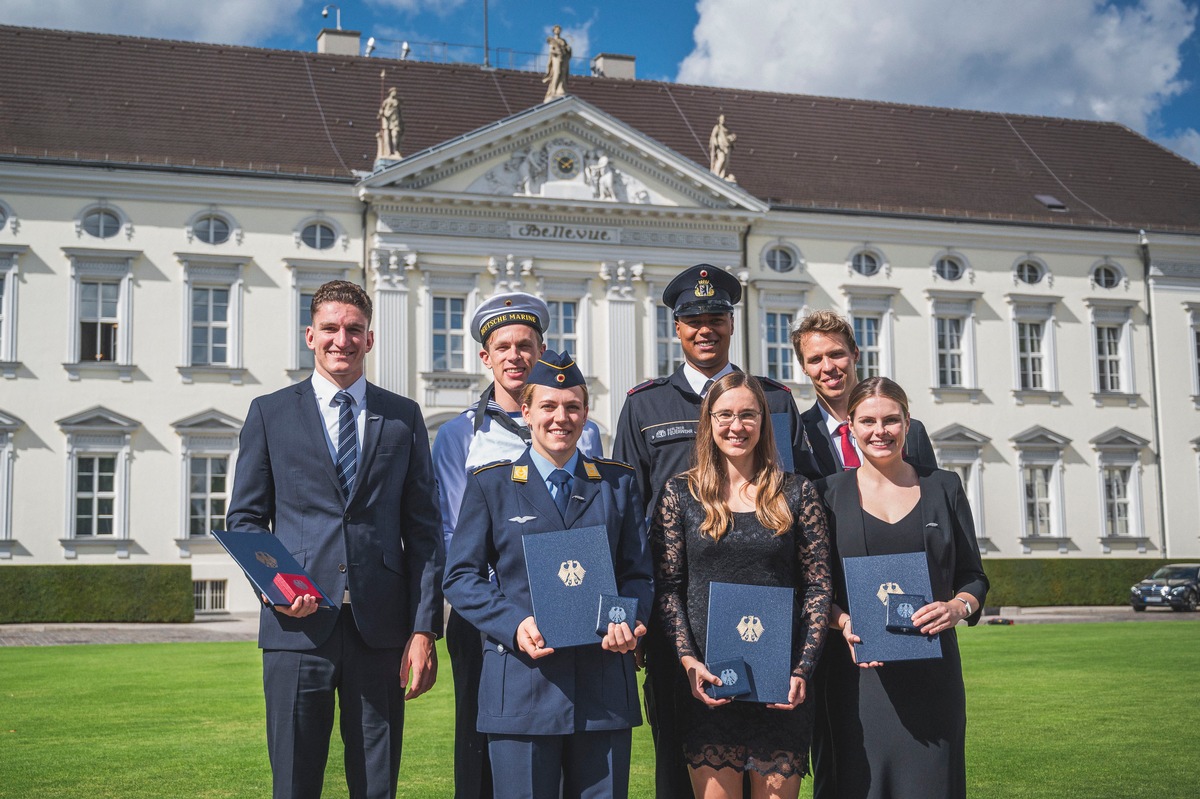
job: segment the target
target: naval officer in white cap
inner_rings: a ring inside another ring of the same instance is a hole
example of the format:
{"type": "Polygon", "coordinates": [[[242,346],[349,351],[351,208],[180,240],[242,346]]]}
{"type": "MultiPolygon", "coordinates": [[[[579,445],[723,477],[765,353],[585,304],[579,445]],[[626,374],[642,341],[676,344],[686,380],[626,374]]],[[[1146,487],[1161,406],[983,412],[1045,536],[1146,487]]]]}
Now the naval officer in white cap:
{"type": "MultiPolygon", "coordinates": [[[[520,395],[538,358],[546,349],[543,338],[550,315],[545,301],[525,292],[497,294],[480,304],[471,323],[471,336],[482,345],[478,356],[494,376],[477,403],[440,427],[431,452],[438,484],[445,546],[449,550],[469,473],[480,466],[502,460],[516,460],[529,448],[530,434],[521,413],[520,395]]],[[[444,632],[451,660],[456,699],[454,777],[456,799],[491,799],[493,794],[486,735],[477,732],[478,688],[482,666],[482,640],[479,632],[452,609],[444,632]]],[[[599,428],[588,420],[578,443],[579,450],[590,459],[602,456],[599,428]]]]}

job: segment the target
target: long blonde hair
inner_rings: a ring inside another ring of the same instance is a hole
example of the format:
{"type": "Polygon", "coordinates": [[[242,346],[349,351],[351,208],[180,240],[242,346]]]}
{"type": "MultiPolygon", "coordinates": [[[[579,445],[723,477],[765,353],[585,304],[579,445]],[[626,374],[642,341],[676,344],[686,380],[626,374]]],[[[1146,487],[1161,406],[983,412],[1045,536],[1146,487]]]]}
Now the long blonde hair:
{"type": "Polygon", "coordinates": [[[794,519],[783,492],[784,474],[779,467],[770,414],[760,382],[752,375],[735,371],[718,380],[710,387],[701,406],[697,432],[694,467],[685,473],[690,494],[704,507],[705,516],[700,532],[718,541],[731,528],[733,514],[720,495],[728,477],[725,458],[717,446],[713,432],[712,407],[725,392],[741,387],[749,388],[762,414],[759,428],[759,438],[753,450],[754,475],[751,481],[755,487],[755,514],[760,524],[781,536],[792,527],[794,519]]]}

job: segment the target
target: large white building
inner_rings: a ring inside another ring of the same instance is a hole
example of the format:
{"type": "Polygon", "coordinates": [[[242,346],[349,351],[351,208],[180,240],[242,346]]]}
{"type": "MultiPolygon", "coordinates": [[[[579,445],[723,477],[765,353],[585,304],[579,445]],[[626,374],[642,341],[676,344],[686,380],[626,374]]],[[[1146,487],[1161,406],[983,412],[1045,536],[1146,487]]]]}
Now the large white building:
{"type": "Polygon", "coordinates": [[[786,332],[810,308],[831,307],[854,320],[866,373],[890,375],[905,386],[944,463],[964,476],[987,557],[1200,557],[1200,168],[1117,125],[679,85],[622,78],[572,78],[569,96],[544,104],[538,74],[369,58],[332,53],[302,53],[0,27],[0,374],[0,563],[191,563],[199,609],[254,607],[234,567],[206,531],[221,526],[241,421],[251,398],[307,376],[313,360],[301,341],[310,293],[325,280],[344,277],[367,285],[377,305],[370,379],[420,401],[431,431],[469,405],[487,383],[466,325],[482,298],[515,288],[543,295],[555,315],[549,345],[576,353],[591,383],[594,420],[610,435],[629,387],[677,366],[680,350],[658,295],[677,270],[702,260],[733,271],[747,287],[734,332],[735,362],[790,384],[802,410],[815,397],[791,353],[786,332]],[[376,111],[392,85],[404,101],[404,159],[376,162],[376,111]],[[709,172],[708,136],[720,113],[737,138],[728,181],[709,172]]]}

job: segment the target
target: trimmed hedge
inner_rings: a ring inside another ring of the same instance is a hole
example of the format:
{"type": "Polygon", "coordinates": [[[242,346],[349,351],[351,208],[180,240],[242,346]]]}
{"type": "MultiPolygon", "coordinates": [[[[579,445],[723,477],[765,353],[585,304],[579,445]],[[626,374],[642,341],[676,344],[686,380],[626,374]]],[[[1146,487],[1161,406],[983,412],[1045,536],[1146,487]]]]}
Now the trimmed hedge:
{"type": "Polygon", "coordinates": [[[1056,559],[1052,558],[1000,559],[984,558],[983,565],[990,582],[990,588],[986,603],[988,607],[1009,606],[1037,607],[1050,606],[1121,605],[1129,602],[1129,588],[1162,565],[1175,561],[1159,559],[1056,559]]]}
{"type": "Polygon", "coordinates": [[[0,623],[127,622],[192,622],[194,618],[194,602],[191,569],[188,565],[24,565],[0,567],[0,623]]]}

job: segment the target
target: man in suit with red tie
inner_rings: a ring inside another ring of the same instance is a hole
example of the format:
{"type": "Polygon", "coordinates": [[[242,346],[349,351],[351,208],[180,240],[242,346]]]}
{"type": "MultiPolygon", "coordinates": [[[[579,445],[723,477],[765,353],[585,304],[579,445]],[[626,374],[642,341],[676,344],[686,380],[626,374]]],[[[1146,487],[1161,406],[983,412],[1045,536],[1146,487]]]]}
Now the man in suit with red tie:
{"type": "Polygon", "coordinates": [[[441,634],[443,546],[428,436],[418,404],[366,382],[363,363],[373,344],[371,300],[358,284],[332,280],[314,294],[306,339],[316,362],[312,378],[252,401],[243,430],[227,520],[228,530],[275,533],[333,603],[334,609],[319,610],[313,597],[304,594],[288,606],[265,606],[260,613],[259,645],[263,652],[267,737],[275,799],[320,797],[337,699],[349,795],[355,799],[396,797],[405,701],[429,690],[436,677],[435,637],[441,634]]]}
{"type": "MultiPolygon", "coordinates": [[[[798,459],[797,469],[812,481],[861,465],[859,449],[849,429],[847,407],[850,393],[859,381],[857,366],[860,354],[851,325],[844,318],[829,310],[819,310],[805,317],[791,334],[791,341],[803,369],[812,382],[818,398],[812,407],[800,414],[807,450],[804,457],[798,459]]],[[[815,722],[811,752],[814,796],[820,799],[831,797],[833,768],[830,735],[824,700],[825,656],[814,673],[815,722]]],[[[911,418],[904,458],[915,465],[937,468],[936,457],[929,437],[922,423],[911,418]]]]}

